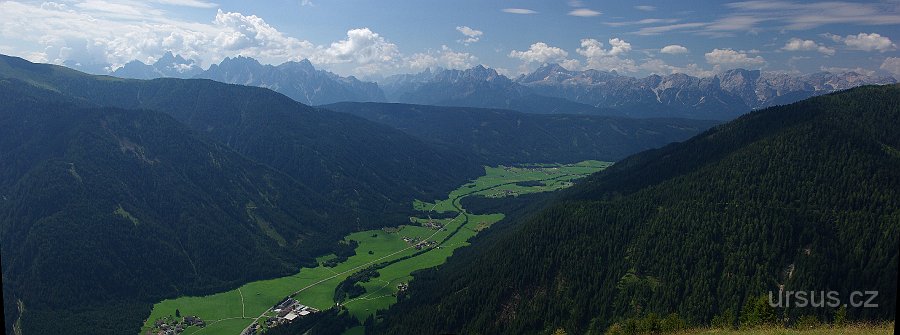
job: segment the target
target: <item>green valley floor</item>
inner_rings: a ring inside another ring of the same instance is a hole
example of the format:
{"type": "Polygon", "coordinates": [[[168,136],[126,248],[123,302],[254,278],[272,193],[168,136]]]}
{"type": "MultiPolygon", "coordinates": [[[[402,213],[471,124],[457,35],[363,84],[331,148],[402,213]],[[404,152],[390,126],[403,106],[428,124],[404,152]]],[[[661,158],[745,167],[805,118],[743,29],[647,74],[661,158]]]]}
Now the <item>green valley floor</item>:
{"type": "Polygon", "coordinates": [[[516,196],[530,193],[554,191],[571,186],[574,180],[604,169],[612,163],[595,161],[586,161],[574,164],[537,164],[517,166],[485,167],[485,175],[454,190],[446,198],[430,202],[416,201],[413,205],[418,214],[396,227],[352,233],[345,237],[345,241],[353,240],[359,242],[354,255],[330,268],[322,264],[336,256],[332,255],[319,258],[319,267],[306,268],[291,276],[252,282],[233,290],[202,297],[181,297],[160,302],[156,304],[141,330],[142,334],[154,329],[157,320],[172,320],[176,313],[182,316],[197,316],[205,322],[205,327],[188,326],[182,334],[238,334],[255,321],[262,321],[274,314],[272,307],[289,295],[302,304],[322,311],[336,305],[335,291],[340,283],[355,273],[374,266],[379,275],[359,284],[366,290],[363,294],[341,302],[360,322],[380,309],[385,309],[396,302],[396,294],[411,278],[412,272],[442,264],[458,248],[468,245],[468,240],[482,230],[503,219],[503,213],[480,215],[468,213],[460,204],[461,199],[468,196],[501,197],[516,196]]]}

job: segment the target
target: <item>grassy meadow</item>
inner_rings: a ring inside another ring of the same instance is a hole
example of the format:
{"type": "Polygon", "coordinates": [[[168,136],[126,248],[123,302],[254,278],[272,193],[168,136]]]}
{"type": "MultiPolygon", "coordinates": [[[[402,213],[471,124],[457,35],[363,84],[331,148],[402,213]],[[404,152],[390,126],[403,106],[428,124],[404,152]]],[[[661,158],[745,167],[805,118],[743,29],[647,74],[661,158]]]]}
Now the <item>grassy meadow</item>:
{"type": "MultiPolygon", "coordinates": [[[[355,272],[374,264],[393,262],[378,270],[379,276],[361,284],[367,290],[363,295],[343,302],[344,306],[361,321],[379,309],[385,309],[395,302],[399,284],[408,283],[412,272],[442,264],[458,248],[468,245],[468,240],[480,231],[501,220],[504,214],[475,215],[468,213],[460,207],[460,199],[467,196],[503,197],[531,193],[553,191],[570,186],[573,180],[604,169],[612,163],[593,161],[586,161],[577,164],[561,165],[537,165],[518,167],[485,167],[485,175],[451,192],[446,199],[429,202],[415,201],[413,207],[421,213],[410,218],[409,224],[390,229],[372,230],[353,233],[346,236],[344,240],[356,240],[358,244],[355,255],[333,267],[320,266],[313,268],[304,268],[294,275],[248,283],[234,290],[201,297],[183,297],[165,300],[156,304],[142,329],[142,334],[152,329],[155,319],[174,316],[177,309],[182,316],[198,316],[208,324],[203,328],[190,327],[183,334],[237,334],[284,297],[299,291],[294,298],[306,305],[322,310],[335,306],[334,295],[337,285],[355,272]],[[427,240],[440,244],[423,252],[415,249],[404,238],[416,241],[427,240]],[[442,224],[443,229],[423,226],[429,222],[442,224]],[[440,218],[430,219],[431,214],[443,213],[440,218]]],[[[319,259],[320,264],[333,254],[319,259]]],[[[350,333],[361,330],[351,328],[350,333]]]]}

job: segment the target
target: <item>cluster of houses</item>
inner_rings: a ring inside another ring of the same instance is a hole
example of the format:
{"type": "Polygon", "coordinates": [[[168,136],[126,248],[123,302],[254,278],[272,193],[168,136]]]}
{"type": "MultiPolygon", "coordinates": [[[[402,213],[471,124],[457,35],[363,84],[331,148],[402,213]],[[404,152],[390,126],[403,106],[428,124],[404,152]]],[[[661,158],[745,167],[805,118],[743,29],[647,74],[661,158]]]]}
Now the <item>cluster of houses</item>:
{"type": "MultiPolygon", "coordinates": [[[[299,318],[302,318],[314,313],[318,312],[318,310],[312,307],[303,305],[293,298],[287,298],[273,307],[272,311],[276,314],[265,319],[265,326],[267,329],[290,323],[299,318]]],[[[262,326],[257,323],[253,323],[242,335],[254,335],[260,333],[262,326]]]]}
{"type": "Polygon", "coordinates": [[[430,217],[427,221],[422,223],[422,226],[432,228],[437,230],[441,229],[445,226],[444,225],[438,221],[436,221],[430,217]]]}
{"type": "Polygon", "coordinates": [[[543,172],[549,174],[554,174],[559,172],[559,167],[519,167],[519,168],[508,166],[500,166],[507,172],[518,172],[513,169],[517,169],[521,171],[532,172],[543,172]]]}
{"type": "Polygon", "coordinates": [[[421,241],[416,238],[406,237],[401,238],[409,245],[413,245],[416,250],[421,250],[427,248],[432,248],[438,245],[437,241],[427,240],[421,241]]]}
{"type": "Polygon", "coordinates": [[[510,196],[514,197],[520,195],[516,192],[512,190],[500,190],[500,191],[488,194],[487,197],[496,198],[510,197],[510,196]]]}
{"type": "Polygon", "coordinates": [[[168,317],[156,320],[153,329],[146,332],[147,335],[177,335],[182,333],[187,327],[192,326],[199,327],[201,328],[206,326],[205,322],[197,316],[186,316],[180,320],[174,318],[168,317]]]}

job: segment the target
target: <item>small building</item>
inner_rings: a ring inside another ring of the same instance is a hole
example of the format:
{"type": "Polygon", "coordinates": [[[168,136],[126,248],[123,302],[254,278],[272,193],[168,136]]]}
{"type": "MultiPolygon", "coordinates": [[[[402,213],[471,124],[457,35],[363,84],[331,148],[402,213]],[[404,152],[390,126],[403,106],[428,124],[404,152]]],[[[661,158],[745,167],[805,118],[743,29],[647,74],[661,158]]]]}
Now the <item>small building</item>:
{"type": "Polygon", "coordinates": [[[284,318],[289,321],[292,321],[298,317],[298,315],[292,312],[290,313],[286,314],[284,318]]]}

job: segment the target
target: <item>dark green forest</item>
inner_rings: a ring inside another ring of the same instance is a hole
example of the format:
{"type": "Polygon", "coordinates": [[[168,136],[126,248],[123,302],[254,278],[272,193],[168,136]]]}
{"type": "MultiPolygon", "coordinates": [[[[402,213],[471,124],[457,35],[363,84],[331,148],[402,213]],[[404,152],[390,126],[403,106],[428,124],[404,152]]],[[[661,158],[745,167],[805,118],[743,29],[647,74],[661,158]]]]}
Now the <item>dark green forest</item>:
{"type": "Polygon", "coordinates": [[[479,161],[487,165],[523,163],[568,163],[589,160],[618,161],[632,154],[689,138],[718,123],[714,121],[679,119],[636,119],[583,115],[564,115],[530,114],[510,110],[381,103],[365,103],[343,102],[322,107],[335,111],[348,113],[393,127],[425,140],[430,141],[466,152],[472,152],[479,161]]]}
{"type": "MultiPolygon", "coordinates": [[[[770,291],[839,291],[845,303],[851,291],[879,290],[878,308],[847,308],[849,320],[895,320],[900,219],[900,85],[876,87],[864,87],[752,113],[686,141],[629,157],[571,189],[544,209],[499,232],[491,232],[439,268],[417,272],[406,295],[382,317],[376,329],[383,334],[457,333],[476,334],[549,333],[561,328],[570,333],[603,333],[612,325],[668,315],[675,324],[741,326],[759,320],[758,301],[770,291]]],[[[808,308],[776,308],[773,318],[789,324],[806,315],[830,322],[838,311],[834,308],[808,308]]]]}
{"type": "Polygon", "coordinates": [[[174,119],[253,160],[271,166],[313,189],[321,191],[331,200],[361,211],[361,221],[376,220],[372,227],[403,218],[409,202],[417,198],[429,199],[441,197],[462,181],[477,177],[483,169],[467,155],[431,145],[397,130],[356,117],[309,107],[273,91],[263,88],[226,84],[208,80],[159,79],[153,80],[128,80],[111,77],[89,75],[60,66],[31,63],[19,58],[0,55],[0,77],[15,78],[100,106],[134,109],[151,109],[171,115],[174,119]],[[366,215],[379,212],[384,215],[366,215]]]}
{"type": "MultiPolygon", "coordinates": [[[[93,333],[118,333],[137,328],[153,301],[186,293],[210,293],[253,279],[293,273],[303,264],[315,264],[314,256],[324,253],[351,228],[334,222],[354,222],[347,212],[283,173],[249,160],[230,149],[198,135],[165,114],[151,111],[79,107],[53,92],[36,89],[16,80],[1,80],[0,89],[0,132],[6,134],[0,144],[3,165],[0,210],[3,270],[5,308],[14,307],[17,300],[25,302],[26,310],[23,328],[38,333],[88,332],[93,333]]],[[[7,325],[17,314],[7,313],[7,325]]]]}

